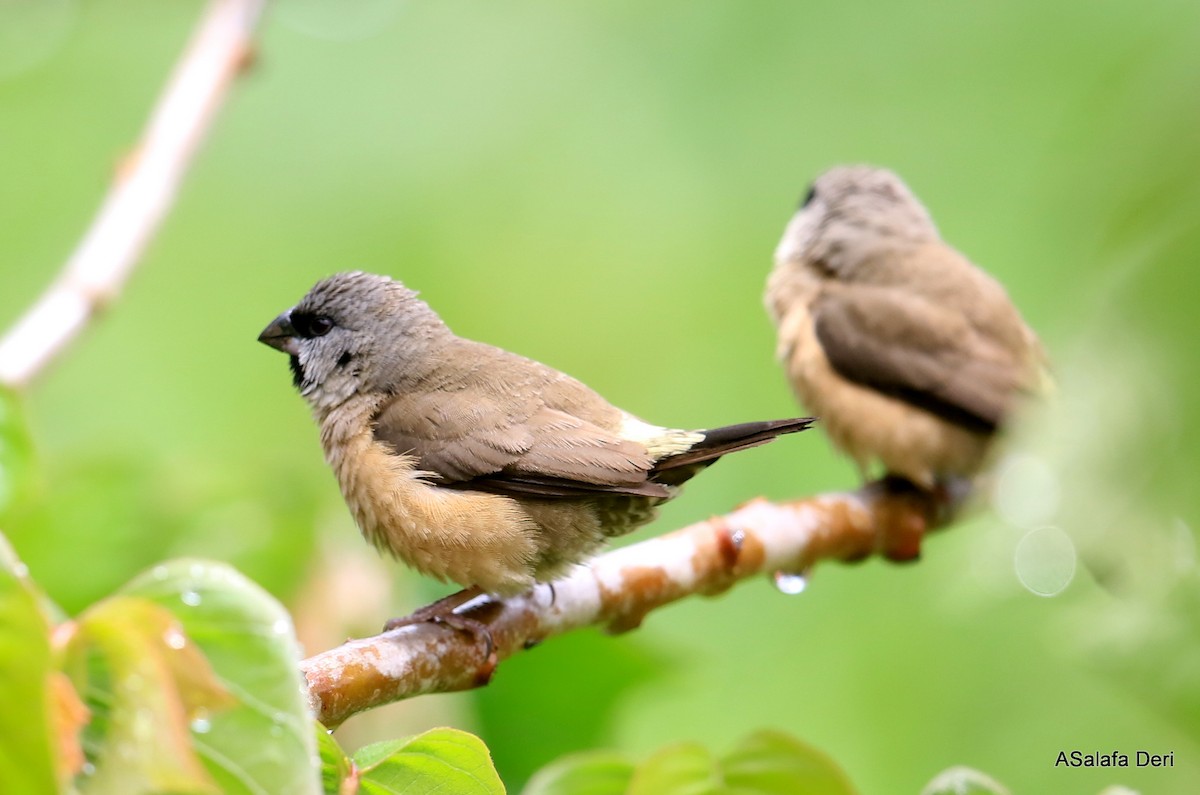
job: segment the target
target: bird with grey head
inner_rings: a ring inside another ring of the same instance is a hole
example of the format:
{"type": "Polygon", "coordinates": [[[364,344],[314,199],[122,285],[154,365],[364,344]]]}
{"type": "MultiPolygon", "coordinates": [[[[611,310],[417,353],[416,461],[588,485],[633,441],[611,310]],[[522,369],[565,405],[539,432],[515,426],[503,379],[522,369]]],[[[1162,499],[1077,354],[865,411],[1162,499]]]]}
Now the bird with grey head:
{"type": "Polygon", "coordinates": [[[767,309],[777,328],[777,353],[801,402],[820,417],[833,444],[856,462],[865,479],[876,460],[890,473],[928,490],[978,473],[988,460],[993,439],[1027,397],[1044,392],[1049,382],[1042,346],[999,283],[942,240],[927,210],[895,173],[878,167],[835,167],[817,178],[778,243],[765,297],[767,309]]]}
{"type": "Polygon", "coordinates": [[[676,495],[681,484],[724,454],[766,443],[779,435],[806,429],[812,418],[753,422],[707,430],[684,430],[653,425],[617,408],[577,380],[536,361],[455,335],[416,292],[387,277],[352,271],[325,278],[263,331],[258,340],[289,355],[295,385],[314,412],[324,453],[359,529],[369,541],[425,574],[491,593],[511,594],[556,577],[594,553],[608,537],[624,534],[652,520],[657,505],[676,495]]]}

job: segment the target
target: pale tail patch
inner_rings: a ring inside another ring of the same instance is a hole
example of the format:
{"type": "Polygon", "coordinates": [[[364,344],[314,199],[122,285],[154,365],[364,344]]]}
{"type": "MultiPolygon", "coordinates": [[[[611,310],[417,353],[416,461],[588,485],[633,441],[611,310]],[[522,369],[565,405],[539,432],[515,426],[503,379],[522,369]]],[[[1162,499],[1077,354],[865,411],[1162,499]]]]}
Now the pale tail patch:
{"type": "Polygon", "coordinates": [[[623,412],[622,423],[618,432],[622,438],[642,444],[655,460],[684,452],[705,439],[703,433],[662,427],[649,424],[630,414],[623,412]]]}

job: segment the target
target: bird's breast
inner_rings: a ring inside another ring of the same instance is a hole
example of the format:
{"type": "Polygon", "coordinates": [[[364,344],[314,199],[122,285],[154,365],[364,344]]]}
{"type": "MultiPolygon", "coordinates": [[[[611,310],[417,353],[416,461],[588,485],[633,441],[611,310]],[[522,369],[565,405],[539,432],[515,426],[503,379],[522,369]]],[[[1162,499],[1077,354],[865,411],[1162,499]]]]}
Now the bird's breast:
{"type": "Polygon", "coordinates": [[[532,585],[538,546],[536,525],[516,501],[502,496],[441,488],[430,483],[413,456],[398,454],[374,439],[369,420],[372,410],[332,412],[322,422],[321,439],[327,461],[335,475],[344,498],[361,532],[371,543],[429,576],[498,593],[515,593],[532,585]]]}

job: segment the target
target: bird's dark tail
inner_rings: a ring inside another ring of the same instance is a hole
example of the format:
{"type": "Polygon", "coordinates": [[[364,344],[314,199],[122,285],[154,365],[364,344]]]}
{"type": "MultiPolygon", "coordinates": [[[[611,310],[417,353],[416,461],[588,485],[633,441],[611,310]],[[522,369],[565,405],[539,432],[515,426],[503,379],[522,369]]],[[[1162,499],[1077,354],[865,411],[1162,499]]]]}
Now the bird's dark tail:
{"type": "Polygon", "coordinates": [[[800,418],[742,423],[703,431],[704,439],[683,452],[659,461],[651,471],[651,479],[670,485],[677,485],[687,480],[699,471],[725,454],[765,444],[780,435],[802,431],[809,428],[817,418],[800,418]]]}

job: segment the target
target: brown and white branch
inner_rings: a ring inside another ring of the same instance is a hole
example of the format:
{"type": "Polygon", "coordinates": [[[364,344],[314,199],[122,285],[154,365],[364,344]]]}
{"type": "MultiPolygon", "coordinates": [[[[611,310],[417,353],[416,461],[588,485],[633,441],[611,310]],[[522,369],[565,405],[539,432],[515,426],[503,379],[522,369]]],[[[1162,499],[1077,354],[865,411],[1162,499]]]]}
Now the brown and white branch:
{"type": "Polygon", "coordinates": [[[90,228],[54,283],[0,341],[0,386],[24,388],[118,293],[173,202],[179,184],[197,146],[209,128],[233,78],[249,63],[252,50],[251,38],[266,0],[212,0],[159,100],[137,146],[119,171],[90,228]]]}
{"type": "Polygon", "coordinates": [[[354,640],[302,662],[314,714],[332,728],[358,712],[416,695],[469,689],[486,683],[497,662],[550,637],[596,623],[617,632],[635,628],[651,610],[693,594],[716,595],[737,582],[763,573],[778,577],[782,588],[803,587],[802,577],[820,560],[859,560],[877,553],[898,561],[916,558],[924,532],[949,520],[964,496],[932,495],[886,481],[866,485],[856,492],[825,495],[779,504],[757,499],[730,513],[597,557],[565,578],[510,599],[479,596],[457,607],[454,616],[486,626],[487,633],[459,631],[443,624],[416,622],[369,638],[354,640]]]}

